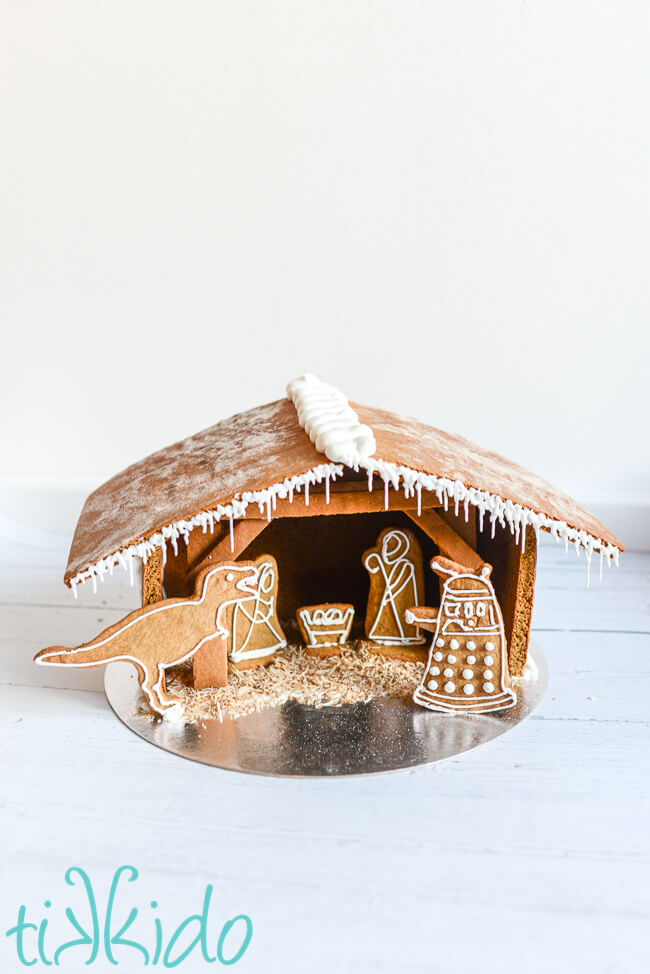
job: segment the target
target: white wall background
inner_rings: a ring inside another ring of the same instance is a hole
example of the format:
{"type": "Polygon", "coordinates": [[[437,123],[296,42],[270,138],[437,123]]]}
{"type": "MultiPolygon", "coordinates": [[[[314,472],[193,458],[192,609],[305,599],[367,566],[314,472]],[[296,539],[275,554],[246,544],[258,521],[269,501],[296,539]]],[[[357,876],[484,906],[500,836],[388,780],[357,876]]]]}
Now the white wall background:
{"type": "Polygon", "coordinates": [[[93,486],[142,455],[233,412],[281,396],[287,379],[309,368],[358,399],[412,414],[502,451],[596,506],[647,501],[650,495],[647,423],[650,344],[650,7],[645,1],[411,2],[296,0],[292,2],[4,0],[0,5],[0,281],[3,367],[0,387],[3,439],[0,467],[5,482],[93,486]]]}

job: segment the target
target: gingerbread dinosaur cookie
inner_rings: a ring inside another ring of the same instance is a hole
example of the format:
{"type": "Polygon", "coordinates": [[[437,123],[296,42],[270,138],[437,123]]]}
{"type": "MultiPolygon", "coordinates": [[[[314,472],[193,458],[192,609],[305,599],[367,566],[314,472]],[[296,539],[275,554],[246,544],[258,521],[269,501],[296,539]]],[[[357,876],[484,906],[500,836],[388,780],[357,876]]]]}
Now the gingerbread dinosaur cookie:
{"type": "Polygon", "coordinates": [[[141,687],[154,711],[162,715],[178,704],[178,700],[166,692],[164,671],[191,658],[199,648],[210,642],[222,658],[223,685],[227,678],[227,650],[229,631],[226,625],[227,606],[257,597],[258,566],[251,562],[218,564],[198,576],[193,597],[167,599],[136,609],[119,622],[109,627],[93,640],[76,648],[54,646],[41,650],[34,658],[39,664],[87,667],[102,666],[117,660],[129,661],[135,666],[141,687]]]}
{"type": "Polygon", "coordinates": [[[488,712],[511,708],[516,702],[516,696],[509,682],[503,618],[490,578],[492,567],[485,563],[476,574],[443,557],[432,559],[431,568],[444,579],[440,609],[415,606],[406,611],[406,620],[434,633],[425,673],[413,696],[414,701],[427,708],[444,712],[488,712]]]}

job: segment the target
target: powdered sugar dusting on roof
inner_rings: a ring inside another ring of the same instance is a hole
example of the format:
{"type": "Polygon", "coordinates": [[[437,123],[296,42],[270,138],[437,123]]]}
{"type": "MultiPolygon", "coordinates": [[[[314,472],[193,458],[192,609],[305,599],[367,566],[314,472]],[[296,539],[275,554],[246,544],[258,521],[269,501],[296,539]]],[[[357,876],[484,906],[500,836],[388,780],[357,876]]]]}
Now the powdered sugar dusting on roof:
{"type": "Polygon", "coordinates": [[[432,502],[463,509],[466,520],[472,507],[478,510],[479,529],[508,526],[516,541],[524,545],[526,527],[549,532],[555,540],[584,551],[589,562],[594,551],[607,563],[617,562],[621,543],[592,515],[566,494],[510,461],[465,440],[412,419],[356,403],[349,404],[342,394],[311,376],[290,385],[297,398],[300,389],[332,390],[335,402],[349,411],[347,428],[362,432],[356,455],[334,449],[333,455],[346,457],[337,462],[325,459],[321,450],[330,448],[321,438],[323,410],[316,409],[301,425],[295,400],[287,398],[240,413],[156,453],[121,472],[89,496],[78,523],[69,558],[65,580],[74,587],[90,578],[94,584],[119,565],[133,569],[133,559],[146,559],[159,547],[165,557],[168,543],[176,551],[179,541],[188,542],[192,530],[212,531],[221,519],[232,521],[248,516],[273,518],[276,501],[301,495],[307,505],[311,486],[323,484],[327,500],[330,482],[346,476],[346,466],[367,471],[369,491],[382,483],[388,509],[389,491],[403,490],[406,497],[416,496],[424,507],[432,502]]]}
{"type": "Polygon", "coordinates": [[[331,462],[340,463],[356,469],[376,452],[376,443],[372,428],[360,423],[358,416],[343,393],[335,387],[325,383],[312,374],[306,374],[288,383],[287,395],[296,408],[299,422],[319,452],[324,454],[331,462]]]}

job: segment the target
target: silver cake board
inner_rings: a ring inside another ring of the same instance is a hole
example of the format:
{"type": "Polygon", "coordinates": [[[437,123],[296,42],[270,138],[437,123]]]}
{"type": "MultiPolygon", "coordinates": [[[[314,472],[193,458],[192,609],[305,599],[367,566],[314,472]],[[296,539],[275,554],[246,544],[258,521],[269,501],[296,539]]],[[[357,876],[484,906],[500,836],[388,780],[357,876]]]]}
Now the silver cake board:
{"type": "Polygon", "coordinates": [[[410,700],[378,698],[366,703],[318,708],[290,701],[278,707],[234,719],[202,718],[198,720],[162,719],[143,712],[143,700],[134,669],[127,663],[114,662],[105,669],[105,690],[110,705],[121,721],[139,737],[173,754],[222,769],[262,775],[296,777],[322,777],[384,773],[436,763],[472,750],[513,729],[539,705],[547,686],[546,660],[538,646],[531,642],[525,676],[512,682],[517,692],[517,704],[511,709],[491,714],[448,715],[426,710],[410,700]]]}

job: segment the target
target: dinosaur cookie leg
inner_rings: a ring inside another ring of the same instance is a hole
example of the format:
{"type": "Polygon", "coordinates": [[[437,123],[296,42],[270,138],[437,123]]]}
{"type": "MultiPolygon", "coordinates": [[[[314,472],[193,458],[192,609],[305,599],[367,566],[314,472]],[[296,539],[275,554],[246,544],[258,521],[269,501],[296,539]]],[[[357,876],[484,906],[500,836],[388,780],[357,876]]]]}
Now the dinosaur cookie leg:
{"type": "Polygon", "coordinates": [[[182,709],[182,702],[179,697],[168,692],[166,687],[165,668],[162,664],[157,665],[158,677],[153,686],[153,691],[161,708],[167,711],[176,707],[182,709]]]}
{"type": "Polygon", "coordinates": [[[149,668],[139,665],[137,667],[141,676],[140,686],[151,708],[157,713],[161,715],[171,710],[171,708],[179,706],[180,701],[166,692],[164,678],[164,668],[159,664],[152,673],[149,668]]]}

